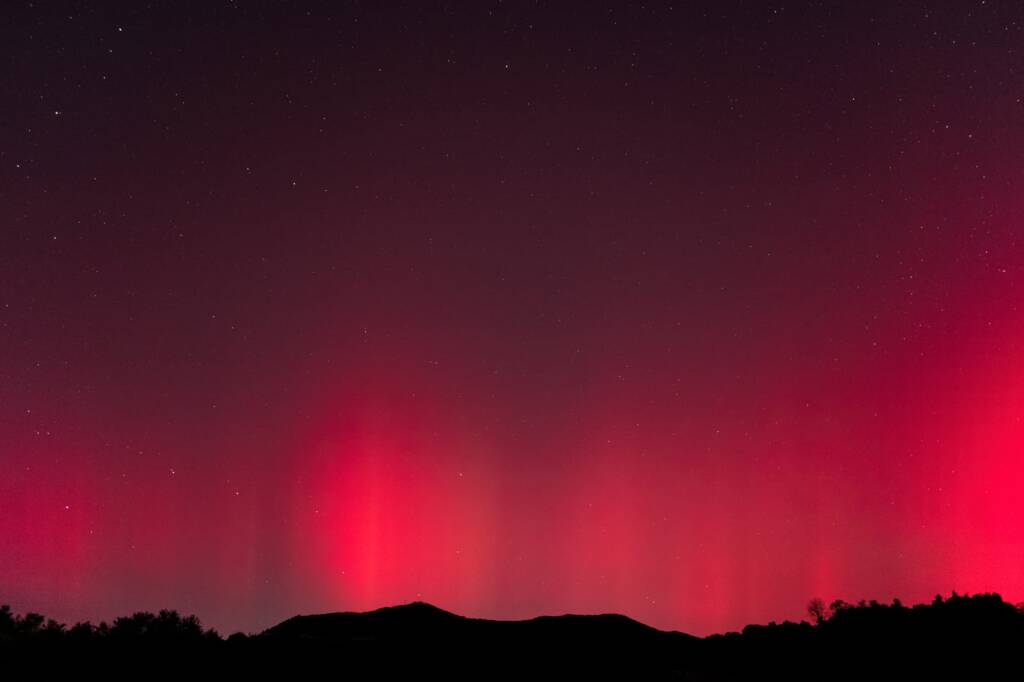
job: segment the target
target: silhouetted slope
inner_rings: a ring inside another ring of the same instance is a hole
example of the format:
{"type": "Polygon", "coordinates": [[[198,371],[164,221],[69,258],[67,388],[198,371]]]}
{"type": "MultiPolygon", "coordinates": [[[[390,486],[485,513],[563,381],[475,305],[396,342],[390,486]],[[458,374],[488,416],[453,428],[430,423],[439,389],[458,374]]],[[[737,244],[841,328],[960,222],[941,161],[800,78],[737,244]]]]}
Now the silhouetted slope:
{"type": "Polygon", "coordinates": [[[507,673],[518,672],[524,675],[595,674],[599,671],[649,675],[671,667],[700,642],[697,638],[677,632],[664,632],[617,614],[544,616],[526,620],[493,620],[463,617],[420,602],[359,613],[345,612],[292,617],[252,639],[263,642],[268,649],[287,648],[314,655],[328,650],[353,655],[354,660],[377,660],[388,671],[442,669],[448,674],[493,674],[498,668],[507,673]]]}
{"type": "Polygon", "coordinates": [[[610,640],[619,642],[681,645],[698,639],[682,633],[661,631],[619,614],[542,616],[525,620],[492,620],[460,616],[423,602],[414,602],[409,604],[382,608],[366,612],[341,612],[293,617],[265,631],[260,635],[268,638],[331,641],[349,641],[468,638],[500,642],[510,638],[548,642],[556,640],[610,640]]]}
{"type": "Polygon", "coordinates": [[[295,616],[263,632],[262,636],[277,638],[290,638],[320,640],[362,640],[390,638],[422,637],[431,633],[448,632],[469,632],[473,621],[423,602],[414,602],[409,604],[387,607],[365,612],[340,612],[295,616]]]}

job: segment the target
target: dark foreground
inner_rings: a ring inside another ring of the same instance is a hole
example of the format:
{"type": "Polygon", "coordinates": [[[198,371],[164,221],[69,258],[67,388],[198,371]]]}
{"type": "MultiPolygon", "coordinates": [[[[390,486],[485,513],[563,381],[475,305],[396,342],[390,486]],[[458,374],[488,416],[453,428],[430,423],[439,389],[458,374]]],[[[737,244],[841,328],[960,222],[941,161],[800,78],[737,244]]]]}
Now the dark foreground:
{"type": "Polygon", "coordinates": [[[453,678],[746,680],[751,679],[919,679],[925,677],[979,679],[1018,678],[1024,649],[1024,610],[1006,602],[998,594],[956,595],[914,607],[876,603],[811,605],[812,622],[746,626],[742,632],[701,638],[651,628],[621,615],[551,616],[522,621],[496,621],[461,617],[421,602],[363,613],[338,613],[294,617],[255,636],[236,634],[225,639],[213,630],[204,630],[194,617],[183,618],[175,612],[140,613],[96,626],[87,623],[68,627],[34,614],[16,616],[5,606],[0,612],[0,669],[22,677],[94,673],[141,678],[171,675],[202,678],[262,674],[331,679],[449,679],[453,678]]]}

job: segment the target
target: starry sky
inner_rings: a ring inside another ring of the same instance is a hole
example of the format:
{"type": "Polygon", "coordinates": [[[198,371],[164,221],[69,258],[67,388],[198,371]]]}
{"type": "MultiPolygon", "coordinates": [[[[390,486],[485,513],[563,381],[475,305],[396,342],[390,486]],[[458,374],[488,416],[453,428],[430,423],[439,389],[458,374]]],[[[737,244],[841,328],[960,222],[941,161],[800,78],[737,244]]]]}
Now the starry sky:
{"type": "Polygon", "coordinates": [[[173,607],[223,631],[256,631],[297,613],[368,609],[420,599],[471,617],[514,618],[569,612],[620,612],[655,626],[703,634],[805,615],[809,598],[921,601],[954,590],[1024,598],[1024,310],[1024,191],[1024,9],[1018,2],[589,2],[13,2],[5,5],[0,37],[0,602],[72,622],[173,607]]]}

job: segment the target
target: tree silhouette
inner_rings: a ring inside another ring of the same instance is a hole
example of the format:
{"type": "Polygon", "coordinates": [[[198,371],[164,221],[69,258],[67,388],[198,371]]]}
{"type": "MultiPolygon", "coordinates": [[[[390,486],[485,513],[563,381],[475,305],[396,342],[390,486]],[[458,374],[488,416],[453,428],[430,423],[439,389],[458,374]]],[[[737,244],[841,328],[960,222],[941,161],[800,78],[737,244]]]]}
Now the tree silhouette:
{"type": "Polygon", "coordinates": [[[828,610],[824,602],[821,598],[815,597],[808,602],[807,609],[808,614],[813,618],[816,624],[820,624],[826,620],[828,616],[828,610]]]}

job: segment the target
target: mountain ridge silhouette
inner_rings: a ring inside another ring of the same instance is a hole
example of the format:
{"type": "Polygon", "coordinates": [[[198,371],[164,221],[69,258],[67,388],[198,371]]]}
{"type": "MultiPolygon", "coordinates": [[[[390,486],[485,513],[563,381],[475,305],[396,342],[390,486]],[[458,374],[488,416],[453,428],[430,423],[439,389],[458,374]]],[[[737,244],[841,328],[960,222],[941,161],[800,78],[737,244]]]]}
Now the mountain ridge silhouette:
{"type": "Polygon", "coordinates": [[[294,616],[255,635],[271,642],[302,642],[343,645],[356,643],[407,646],[413,643],[441,649],[454,642],[467,643],[478,649],[542,649],[557,648],[569,651],[582,650],[596,646],[621,648],[626,647],[651,655],[660,655],[669,651],[680,652],[700,641],[698,637],[681,632],[660,630],[618,613],[542,615],[530,618],[503,620],[461,616],[421,600],[364,611],[329,612],[294,616]]]}

